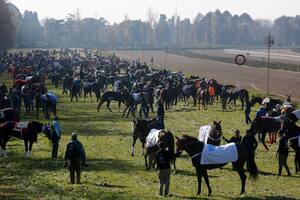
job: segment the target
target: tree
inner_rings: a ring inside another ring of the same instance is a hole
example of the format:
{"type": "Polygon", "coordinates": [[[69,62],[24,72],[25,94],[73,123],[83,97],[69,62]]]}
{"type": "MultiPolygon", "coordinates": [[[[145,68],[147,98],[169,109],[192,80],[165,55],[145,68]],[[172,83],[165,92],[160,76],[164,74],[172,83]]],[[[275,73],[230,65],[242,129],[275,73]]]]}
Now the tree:
{"type": "Polygon", "coordinates": [[[0,43],[0,50],[5,50],[13,46],[15,40],[16,28],[13,21],[12,17],[12,13],[10,12],[9,7],[6,1],[4,0],[0,0],[0,43]]]}

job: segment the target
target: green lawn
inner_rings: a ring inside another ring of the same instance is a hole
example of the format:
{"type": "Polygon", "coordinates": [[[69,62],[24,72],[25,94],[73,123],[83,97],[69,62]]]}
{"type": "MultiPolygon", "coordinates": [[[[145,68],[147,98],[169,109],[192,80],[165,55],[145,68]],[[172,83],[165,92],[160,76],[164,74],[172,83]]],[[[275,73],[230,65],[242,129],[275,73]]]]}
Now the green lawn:
{"type": "MultiPolygon", "coordinates": [[[[0,158],[0,199],[153,199],[158,198],[158,180],[155,169],[149,172],[145,172],[140,141],[137,142],[136,151],[136,157],[131,157],[130,153],[132,138],[131,133],[132,119],[123,119],[115,103],[112,103],[113,113],[109,113],[104,105],[98,114],[96,111],[97,103],[91,103],[89,98],[85,104],[81,98],[79,103],[71,102],[67,95],[61,95],[61,89],[57,90],[49,86],[51,92],[59,95],[58,114],[62,123],[63,136],[60,142],[59,161],[51,161],[50,156],[50,146],[48,140],[40,134],[37,144],[33,145],[33,158],[27,160],[22,157],[24,149],[22,140],[15,140],[8,143],[8,159],[0,158]],[[78,131],[80,141],[85,145],[89,167],[82,171],[82,185],[72,185],[68,184],[69,173],[63,166],[63,155],[64,147],[70,138],[71,131],[78,131]]],[[[256,160],[261,173],[259,179],[255,182],[247,181],[246,194],[242,196],[239,195],[240,189],[240,181],[237,173],[231,170],[231,165],[227,165],[226,168],[209,171],[211,185],[213,190],[212,198],[207,198],[207,190],[203,181],[202,188],[203,195],[199,196],[195,195],[197,191],[197,179],[189,157],[185,154],[176,161],[180,173],[171,176],[170,199],[292,199],[300,199],[300,175],[295,175],[292,160],[294,153],[290,153],[289,164],[294,177],[277,177],[277,162],[275,156],[277,144],[272,146],[267,153],[260,144],[258,149],[256,160]]],[[[166,113],[166,127],[178,136],[185,134],[197,136],[199,127],[210,123],[214,120],[222,120],[223,131],[227,138],[231,136],[236,128],[240,129],[243,134],[249,126],[245,125],[243,111],[220,111],[221,104],[212,106],[207,110],[199,110],[190,106],[185,106],[181,103],[166,113]]],[[[22,115],[23,120],[34,119],[35,115],[22,115]]],[[[0,82],[4,80],[10,81],[3,75],[0,82]]]]}

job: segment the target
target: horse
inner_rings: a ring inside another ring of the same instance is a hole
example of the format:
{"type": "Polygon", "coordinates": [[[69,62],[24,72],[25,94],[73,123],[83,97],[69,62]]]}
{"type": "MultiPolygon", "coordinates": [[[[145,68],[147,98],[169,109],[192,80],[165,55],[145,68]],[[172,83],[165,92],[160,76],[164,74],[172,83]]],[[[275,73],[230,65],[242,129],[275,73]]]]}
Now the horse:
{"type": "Polygon", "coordinates": [[[34,142],[37,142],[37,138],[39,133],[44,132],[44,133],[49,140],[50,140],[51,136],[51,130],[49,125],[45,124],[36,121],[20,122],[12,121],[8,121],[0,125],[0,140],[1,154],[5,157],[7,157],[6,146],[7,143],[11,137],[15,137],[24,140],[25,150],[24,157],[27,158],[31,157],[32,147],[34,142]]]}
{"type": "Polygon", "coordinates": [[[139,113],[141,118],[143,113],[145,118],[148,118],[150,107],[153,113],[154,112],[153,105],[153,96],[150,94],[146,92],[141,92],[139,93],[132,93],[125,99],[125,103],[126,107],[123,112],[123,117],[125,116],[127,109],[128,111],[128,112],[126,116],[128,118],[130,111],[135,119],[135,115],[134,113],[137,108],[137,104],[141,104],[141,107],[139,113]]]}
{"type": "Polygon", "coordinates": [[[93,102],[92,97],[92,92],[94,92],[96,96],[97,100],[97,103],[100,99],[101,93],[101,87],[99,83],[97,82],[99,81],[94,81],[96,82],[84,82],[83,85],[84,99],[84,103],[87,95],[88,93],[91,99],[91,102],[93,102]]]}
{"type": "Polygon", "coordinates": [[[132,130],[133,128],[133,135],[132,133],[133,139],[131,155],[134,156],[134,152],[136,140],[139,138],[142,144],[143,154],[144,156],[144,150],[146,139],[150,131],[150,130],[155,129],[159,130],[164,128],[162,124],[155,118],[151,119],[134,119],[133,121],[133,125],[132,130]]]}
{"type": "Polygon", "coordinates": [[[268,150],[268,148],[266,144],[265,143],[266,133],[268,132],[270,133],[277,132],[281,129],[281,125],[280,120],[276,119],[278,118],[264,116],[262,117],[256,117],[253,121],[250,129],[253,135],[254,133],[254,136],[257,132],[259,135],[259,141],[262,143],[266,150],[268,150]]]}
{"type": "Polygon", "coordinates": [[[73,83],[71,87],[70,95],[71,99],[71,103],[72,102],[74,97],[75,97],[77,103],[78,101],[78,96],[80,96],[82,84],[81,80],[78,78],[74,78],[73,83]]]}
{"type": "Polygon", "coordinates": [[[195,84],[186,84],[188,85],[184,85],[182,89],[182,95],[183,93],[185,103],[188,102],[189,102],[189,98],[192,97],[194,102],[194,107],[196,107],[196,103],[197,99],[196,101],[197,92],[195,84]]]}
{"type": "Polygon", "coordinates": [[[113,101],[118,101],[119,109],[120,109],[122,101],[124,104],[124,100],[127,98],[128,94],[129,96],[128,91],[124,90],[121,91],[116,91],[118,92],[112,91],[107,91],[101,96],[100,101],[98,105],[97,111],[99,112],[100,108],[104,102],[107,102],[107,108],[108,108],[111,113],[112,111],[110,107],[110,102],[113,101]]]}
{"type": "Polygon", "coordinates": [[[294,160],[296,173],[299,172],[300,172],[300,146],[299,142],[300,132],[300,127],[298,127],[295,123],[295,121],[289,119],[291,118],[287,117],[285,119],[284,117],[281,126],[280,132],[285,133],[289,139],[291,144],[292,149],[295,151],[295,156],[294,160]]]}
{"type": "Polygon", "coordinates": [[[0,124],[5,122],[8,121],[19,121],[19,116],[17,112],[12,108],[5,108],[7,109],[0,110],[0,124]]]}
{"type": "MultiPolygon", "coordinates": [[[[206,144],[191,136],[185,135],[181,137],[177,137],[176,146],[177,146],[175,155],[179,157],[184,150],[190,155],[192,159],[192,163],[196,170],[198,181],[198,190],[197,195],[201,194],[201,188],[202,176],[203,176],[207,186],[208,190],[208,196],[212,195],[212,190],[209,183],[209,178],[207,172],[207,170],[213,169],[220,168],[226,165],[228,163],[208,164],[201,164],[201,157],[205,155],[203,151],[206,144]]],[[[233,161],[229,161],[234,165],[236,170],[239,175],[241,182],[241,190],[240,194],[243,194],[245,192],[246,176],[243,168],[246,162],[248,162],[247,167],[248,172],[250,173],[250,177],[254,179],[258,176],[258,170],[256,164],[255,159],[248,151],[246,147],[242,144],[232,144],[236,145],[237,155],[237,160],[233,161]]],[[[227,151],[226,155],[227,157],[229,153],[227,151]]]]}
{"type": "Polygon", "coordinates": [[[240,98],[241,104],[242,102],[241,109],[242,111],[244,108],[245,102],[249,100],[249,92],[245,89],[231,89],[229,95],[228,106],[233,100],[234,107],[235,105],[235,111],[236,109],[236,102],[237,98],[240,98]]]}
{"type": "Polygon", "coordinates": [[[201,108],[201,104],[202,106],[202,108],[206,109],[209,101],[209,94],[207,89],[205,89],[199,88],[197,91],[197,98],[199,106],[199,111],[201,108]],[[201,102],[202,100],[202,104],[201,102]]]}
{"type": "Polygon", "coordinates": [[[206,126],[200,127],[199,132],[199,137],[198,137],[200,141],[206,144],[210,144],[215,146],[219,146],[221,142],[222,136],[222,134],[221,121],[218,122],[214,121],[212,127],[208,126],[206,126]],[[205,128],[209,128],[209,131],[207,132],[203,132],[205,128]]]}

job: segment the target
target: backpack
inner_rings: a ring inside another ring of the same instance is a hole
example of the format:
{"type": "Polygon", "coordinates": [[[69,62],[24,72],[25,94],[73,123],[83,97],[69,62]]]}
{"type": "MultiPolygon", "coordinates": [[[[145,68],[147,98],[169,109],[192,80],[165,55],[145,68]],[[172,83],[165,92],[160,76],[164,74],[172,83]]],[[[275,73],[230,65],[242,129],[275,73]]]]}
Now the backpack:
{"type": "Polygon", "coordinates": [[[70,160],[73,160],[80,159],[81,155],[81,150],[78,144],[74,142],[72,142],[69,147],[70,156],[70,160]]]}

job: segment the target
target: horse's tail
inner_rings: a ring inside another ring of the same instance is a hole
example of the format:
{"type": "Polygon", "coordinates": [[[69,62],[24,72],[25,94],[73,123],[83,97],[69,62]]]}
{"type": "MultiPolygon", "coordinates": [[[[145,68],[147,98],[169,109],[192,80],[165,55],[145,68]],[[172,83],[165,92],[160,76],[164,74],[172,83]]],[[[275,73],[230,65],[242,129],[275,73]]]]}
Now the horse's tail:
{"type": "Polygon", "coordinates": [[[250,178],[254,180],[256,180],[258,177],[258,170],[255,160],[254,151],[253,153],[249,153],[248,159],[247,162],[247,170],[250,174],[250,178]]]}

